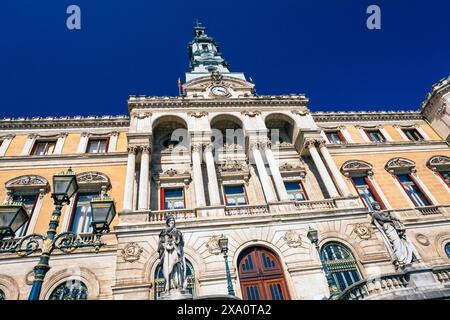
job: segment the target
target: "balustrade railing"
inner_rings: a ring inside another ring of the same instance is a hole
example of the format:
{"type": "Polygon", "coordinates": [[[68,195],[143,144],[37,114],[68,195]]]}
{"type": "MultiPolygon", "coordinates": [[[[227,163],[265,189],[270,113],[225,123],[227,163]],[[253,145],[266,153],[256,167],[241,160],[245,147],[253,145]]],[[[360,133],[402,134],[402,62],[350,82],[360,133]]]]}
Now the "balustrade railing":
{"type": "Polygon", "coordinates": [[[13,248],[20,240],[20,238],[16,238],[12,239],[5,239],[0,242],[0,250],[7,250],[13,248]]]}
{"type": "Polygon", "coordinates": [[[299,201],[295,202],[295,205],[298,211],[303,211],[320,210],[335,209],[338,207],[333,199],[325,199],[323,200],[319,200],[299,201]]]}
{"type": "Polygon", "coordinates": [[[149,220],[150,222],[157,221],[164,221],[166,216],[172,215],[171,216],[175,217],[176,220],[182,220],[187,219],[196,218],[196,213],[194,209],[175,209],[173,210],[169,210],[151,211],[149,214],[149,220]]]}
{"type": "Polygon", "coordinates": [[[427,206],[423,207],[418,207],[417,210],[423,215],[430,215],[441,214],[441,212],[438,206],[427,206]]]}
{"type": "Polygon", "coordinates": [[[341,300],[361,300],[368,299],[375,296],[380,295],[386,294],[393,291],[397,290],[406,289],[408,286],[408,281],[406,276],[402,273],[396,273],[394,274],[389,274],[383,275],[379,277],[366,279],[360,281],[350,286],[345,290],[341,294],[338,299],[341,300]]]}
{"type": "Polygon", "coordinates": [[[269,213],[269,209],[267,205],[243,205],[241,206],[227,206],[225,209],[225,215],[228,216],[249,215],[253,215],[264,214],[269,213]]]}
{"type": "Polygon", "coordinates": [[[446,285],[450,284],[450,266],[446,266],[442,267],[438,267],[433,269],[433,274],[434,274],[436,278],[441,284],[446,285]]]}

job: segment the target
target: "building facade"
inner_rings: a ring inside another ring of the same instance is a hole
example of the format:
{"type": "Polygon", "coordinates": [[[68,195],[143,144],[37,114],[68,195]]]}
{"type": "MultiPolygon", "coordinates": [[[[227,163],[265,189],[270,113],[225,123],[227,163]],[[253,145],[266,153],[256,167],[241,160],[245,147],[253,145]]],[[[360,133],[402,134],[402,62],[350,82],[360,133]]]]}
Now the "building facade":
{"type": "MultiPolygon", "coordinates": [[[[184,237],[189,289],[197,298],[227,293],[226,271],[218,243],[221,234],[229,239],[229,258],[232,280],[237,296],[243,299],[324,299],[331,295],[323,267],[325,263],[336,285],[338,299],[405,299],[448,298],[450,294],[450,116],[450,77],[435,85],[419,111],[361,112],[310,112],[306,95],[263,96],[255,94],[254,85],[243,73],[231,72],[214,40],[199,23],[194,29],[194,39],[189,45],[190,71],[178,97],[130,96],[128,102],[129,116],[0,119],[0,200],[25,202],[30,218],[13,239],[5,239],[0,244],[3,249],[13,246],[20,238],[33,233],[45,233],[54,206],[50,197],[52,176],[69,167],[76,172],[80,190],[63,210],[59,231],[75,231],[87,242],[91,237],[89,200],[105,191],[114,198],[119,212],[112,224],[111,232],[102,238],[108,244],[96,254],[86,247],[67,255],[54,252],[40,299],[157,299],[164,286],[158,262],[158,240],[166,216],[173,215],[184,237]],[[402,236],[412,248],[412,262],[401,266],[395,263],[388,239],[374,221],[372,214],[374,201],[379,203],[383,212],[397,218],[404,227],[402,236]],[[318,230],[318,252],[307,236],[310,229],[318,230]]],[[[0,253],[0,299],[26,299],[31,288],[37,256],[22,257],[0,253]]]]}

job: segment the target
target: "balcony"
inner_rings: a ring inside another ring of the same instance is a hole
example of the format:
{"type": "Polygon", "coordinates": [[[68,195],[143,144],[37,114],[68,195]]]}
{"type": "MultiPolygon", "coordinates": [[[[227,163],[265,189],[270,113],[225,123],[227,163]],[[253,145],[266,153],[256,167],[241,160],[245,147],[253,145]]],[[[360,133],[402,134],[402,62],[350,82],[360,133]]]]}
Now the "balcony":
{"type": "Polygon", "coordinates": [[[381,300],[394,299],[398,300],[407,299],[440,299],[444,298],[448,299],[450,296],[450,265],[440,267],[430,268],[419,267],[415,268],[411,267],[402,272],[387,274],[362,280],[350,286],[338,296],[337,300],[381,300]]]}
{"type": "Polygon", "coordinates": [[[176,220],[180,220],[191,219],[198,217],[197,216],[195,209],[177,209],[175,210],[165,210],[153,211],[149,212],[149,221],[152,222],[157,222],[164,221],[166,216],[170,215],[175,217],[176,220]]]}
{"type": "Polygon", "coordinates": [[[266,205],[244,205],[240,206],[229,206],[225,208],[225,216],[229,216],[254,215],[265,214],[269,213],[269,207],[266,205]]]}
{"type": "Polygon", "coordinates": [[[316,200],[302,201],[298,201],[294,203],[297,210],[298,211],[309,211],[322,210],[337,209],[337,207],[336,203],[334,199],[325,199],[323,200],[316,200]]]}

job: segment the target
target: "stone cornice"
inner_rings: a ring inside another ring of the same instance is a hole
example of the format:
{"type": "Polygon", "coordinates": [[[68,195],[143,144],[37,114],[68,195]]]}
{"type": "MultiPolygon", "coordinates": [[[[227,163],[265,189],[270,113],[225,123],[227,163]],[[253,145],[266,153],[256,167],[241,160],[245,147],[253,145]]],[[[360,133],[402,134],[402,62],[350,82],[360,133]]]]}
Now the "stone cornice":
{"type": "Polygon", "coordinates": [[[422,103],[420,108],[420,112],[427,116],[429,115],[428,113],[432,112],[431,108],[436,102],[438,100],[444,95],[450,92],[450,75],[449,77],[442,79],[437,83],[432,86],[432,91],[427,94],[425,99],[422,103]]]}
{"type": "Polygon", "coordinates": [[[250,107],[279,106],[306,107],[309,100],[303,95],[283,95],[281,96],[259,96],[243,98],[234,98],[218,100],[216,99],[194,99],[182,97],[164,97],[130,96],[128,102],[128,107],[130,112],[136,108],[191,108],[195,109],[200,108],[235,107],[250,107]]]}
{"type": "Polygon", "coordinates": [[[69,128],[83,128],[94,127],[98,128],[107,127],[129,127],[130,123],[129,117],[124,115],[119,116],[86,116],[64,117],[48,117],[18,118],[6,118],[0,119],[0,130],[15,129],[46,129],[69,128]]]}
{"type": "Polygon", "coordinates": [[[319,123],[328,122],[352,122],[359,123],[365,121],[393,121],[418,120],[424,119],[420,112],[414,111],[385,111],[373,112],[375,111],[368,112],[362,111],[360,112],[313,112],[312,115],[314,120],[319,123]]]}

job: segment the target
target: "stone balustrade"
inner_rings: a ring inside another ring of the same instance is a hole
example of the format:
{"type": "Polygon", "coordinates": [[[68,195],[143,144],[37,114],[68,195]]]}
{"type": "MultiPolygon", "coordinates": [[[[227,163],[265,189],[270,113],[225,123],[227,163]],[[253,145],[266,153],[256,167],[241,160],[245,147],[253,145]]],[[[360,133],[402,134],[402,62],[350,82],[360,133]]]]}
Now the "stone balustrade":
{"type": "Polygon", "coordinates": [[[230,206],[225,208],[225,215],[228,216],[251,215],[254,215],[265,214],[269,213],[269,209],[267,205],[243,205],[241,206],[230,206]]]}
{"type": "Polygon", "coordinates": [[[379,277],[366,279],[360,281],[350,286],[344,291],[341,294],[338,298],[340,300],[366,300],[375,298],[376,296],[380,296],[396,291],[404,289],[408,289],[408,280],[406,275],[402,273],[396,273],[392,274],[386,274],[379,277]]]}
{"type": "Polygon", "coordinates": [[[417,210],[423,215],[431,215],[440,214],[442,213],[439,208],[439,206],[425,206],[423,207],[418,207],[417,210]]]}
{"type": "Polygon", "coordinates": [[[166,216],[172,215],[176,220],[183,220],[187,219],[196,218],[197,216],[195,210],[196,209],[177,209],[175,210],[169,210],[151,211],[149,214],[149,221],[151,222],[160,221],[164,221],[166,216]]]}
{"type": "Polygon", "coordinates": [[[449,285],[450,283],[450,266],[445,266],[441,267],[437,267],[433,269],[433,273],[438,281],[442,284],[445,285],[449,285]]]}
{"type": "Polygon", "coordinates": [[[295,202],[295,206],[298,212],[299,211],[308,211],[321,210],[336,209],[337,207],[336,202],[332,199],[323,199],[325,200],[321,200],[301,201],[295,202]]]}

